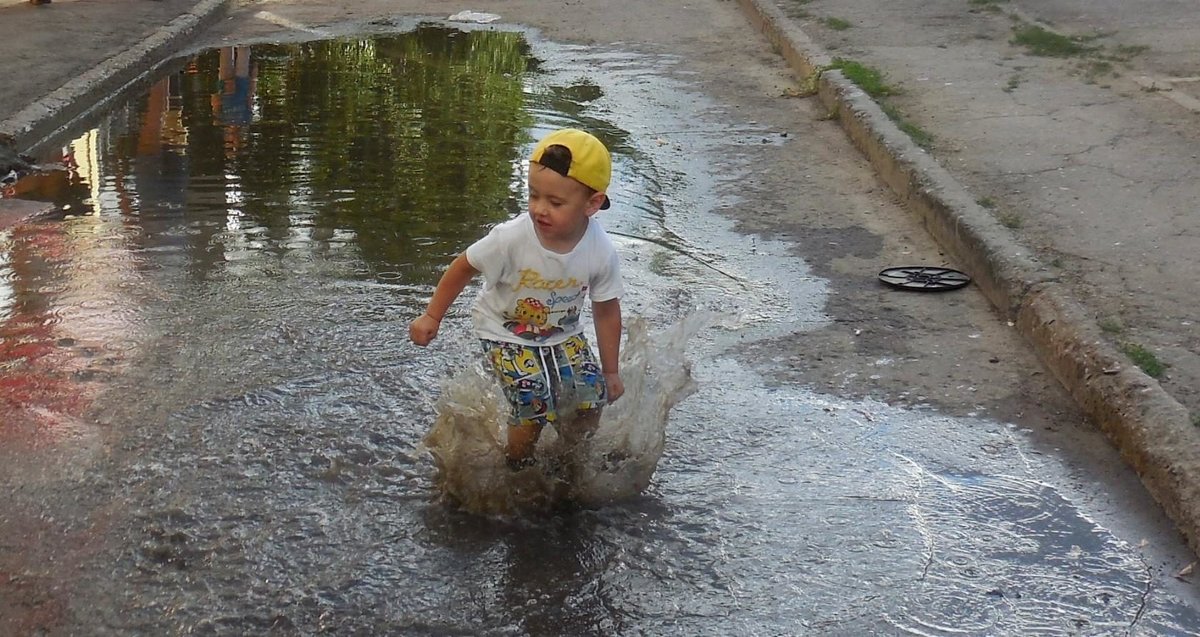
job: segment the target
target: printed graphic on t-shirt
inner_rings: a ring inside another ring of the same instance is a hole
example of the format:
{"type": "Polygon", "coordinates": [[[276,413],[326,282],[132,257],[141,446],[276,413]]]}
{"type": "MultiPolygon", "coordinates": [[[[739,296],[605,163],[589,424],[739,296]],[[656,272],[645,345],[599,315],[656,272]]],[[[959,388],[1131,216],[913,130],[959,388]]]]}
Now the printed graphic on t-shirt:
{"type": "Polygon", "coordinates": [[[535,269],[527,268],[520,271],[520,280],[514,288],[517,293],[524,290],[537,295],[518,298],[513,309],[504,313],[504,327],[519,338],[535,342],[542,342],[558,334],[574,330],[579,323],[581,302],[586,295],[587,287],[573,277],[566,279],[546,279],[535,269]]]}

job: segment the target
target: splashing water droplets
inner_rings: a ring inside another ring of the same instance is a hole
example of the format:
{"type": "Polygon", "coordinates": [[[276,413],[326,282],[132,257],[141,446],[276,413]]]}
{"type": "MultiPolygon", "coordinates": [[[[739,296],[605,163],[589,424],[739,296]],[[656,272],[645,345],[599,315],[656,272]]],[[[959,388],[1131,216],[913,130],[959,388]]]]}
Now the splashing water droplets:
{"type": "Polygon", "coordinates": [[[443,495],[469,511],[481,514],[514,514],[547,510],[570,502],[594,507],[637,495],[648,486],[663,452],[670,409],[696,390],[685,348],[690,338],[714,319],[707,313],[694,313],[665,329],[652,333],[644,320],[631,320],[620,366],[627,393],[605,409],[595,433],[579,441],[550,427],[543,431],[535,455],[538,463],[516,472],[508,467],[504,451],[508,406],[496,382],[475,365],[448,380],[438,403],[435,423],[423,441],[438,467],[437,484],[443,495]]]}

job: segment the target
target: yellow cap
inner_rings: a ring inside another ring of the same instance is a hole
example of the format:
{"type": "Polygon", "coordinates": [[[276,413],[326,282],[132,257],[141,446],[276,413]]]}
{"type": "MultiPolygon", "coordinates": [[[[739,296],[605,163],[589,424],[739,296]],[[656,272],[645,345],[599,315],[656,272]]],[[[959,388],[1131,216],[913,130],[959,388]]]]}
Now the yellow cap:
{"type": "MultiPolygon", "coordinates": [[[[609,151],[600,140],[585,131],[567,128],[557,130],[543,137],[534,149],[530,161],[539,163],[548,146],[559,145],[567,148],[571,154],[571,162],[566,176],[576,180],[598,192],[606,192],[611,181],[611,159],[609,151]]],[[[606,209],[611,205],[606,196],[602,209],[606,209]]]]}

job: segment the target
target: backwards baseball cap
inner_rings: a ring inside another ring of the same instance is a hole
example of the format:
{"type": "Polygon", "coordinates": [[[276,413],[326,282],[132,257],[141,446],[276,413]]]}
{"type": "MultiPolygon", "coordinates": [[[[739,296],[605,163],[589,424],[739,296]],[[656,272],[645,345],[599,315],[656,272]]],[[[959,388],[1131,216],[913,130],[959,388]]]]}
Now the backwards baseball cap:
{"type": "MultiPolygon", "coordinates": [[[[567,128],[557,130],[543,137],[534,149],[530,161],[547,166],[542,162],[543,156],[548,148],[556,145],[565,147],[570,153],[570,161],[564,174],[556,165],[547,167],[579,182],[598,192],[606,192],[610,183],[611,175],[611,159],[609,151],[600,140],[585,131],[567,128]]],[[[611,205],[607,195],[600,209],[608,209],[611,205]]]]}

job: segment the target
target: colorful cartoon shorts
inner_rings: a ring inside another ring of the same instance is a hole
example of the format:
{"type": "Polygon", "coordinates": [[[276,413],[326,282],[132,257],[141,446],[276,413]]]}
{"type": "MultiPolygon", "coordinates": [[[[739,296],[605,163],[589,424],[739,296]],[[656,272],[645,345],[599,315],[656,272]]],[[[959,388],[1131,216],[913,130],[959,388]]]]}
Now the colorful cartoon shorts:
{"type": "Polygon", "coordinates": [[[482,341],[487,360],[503,387],[506,396],[513,409],[509,425],[542,427],[557,422],[560,417],[572,418],[576,412],[603,407],[608,402],[605,380],[584,335],[575,335],[562,343],[551,346],[536,346],[487,340],[482,341]]]}

